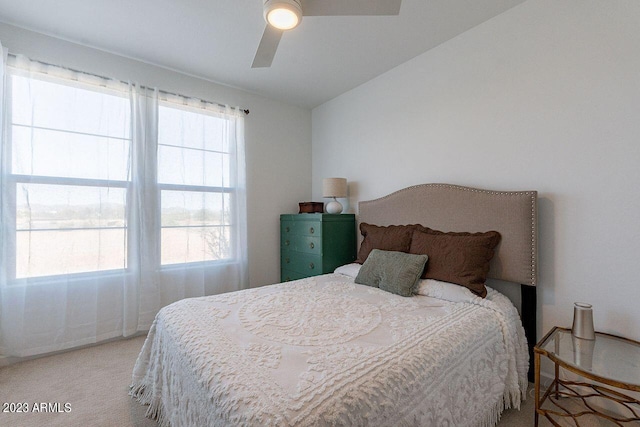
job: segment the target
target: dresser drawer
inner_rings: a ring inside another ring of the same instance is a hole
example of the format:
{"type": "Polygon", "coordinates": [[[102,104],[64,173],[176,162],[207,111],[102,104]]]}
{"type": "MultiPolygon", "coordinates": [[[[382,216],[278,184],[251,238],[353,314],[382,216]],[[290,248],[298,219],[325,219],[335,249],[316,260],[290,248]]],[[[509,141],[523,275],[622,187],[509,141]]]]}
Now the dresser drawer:
{"type": "Polygon", "coordinates": [[[293,226],[293,230],[294,234],[302,236],[321,236],[322,227],[322,223],[318,221],[295,221],[293,226]]]}
{"type": "Polygon", "coordinates": [[[284,237],[290,236],[294,234],[293,229],[294,231],[293,222],[293,221],[282,220],[281,223],[281,238],[286,238],[284,237]]]}
{"type": "Polygon", "coordinates": [[[299,273],[294,271],[288,270],[283,270],[285,269],[281,270],[281,282],[285,282],[302,279],[303,278],[309,277],[309,275],[304,273],[299,273]]]}
{"type": "Polygon", "coordinates": [[[296,239],[294,246],[294,250],[305,253],[318,255],[322,255],[322,237],[305,236],[301,236],[296,239]]]}
{"type": "Polygon", "coordinates": [[[305,277],[312,275],[322,274],[322,257],[318,255],[315,255],[298,252],[286,251],[282,251],[281,256],[281,271],[294,271],[305,274],[305,277]]]}
{"type": "Polygon", "coordinates": [[[320,237],[304,236],[286,236],[281,242],[281,249],[286,250],[302,252],[311,254],[322,255],[322,240],[320,237]]]}
{"type": "Polygon", "coordinates": [[[322,227],[322,223],[318,221],[314,221],[310,220],[306,221],[296,221],[282,220],[281,223],[281,238],[285,239],[295,235],[296,236],[321,236],[322,227]]]}

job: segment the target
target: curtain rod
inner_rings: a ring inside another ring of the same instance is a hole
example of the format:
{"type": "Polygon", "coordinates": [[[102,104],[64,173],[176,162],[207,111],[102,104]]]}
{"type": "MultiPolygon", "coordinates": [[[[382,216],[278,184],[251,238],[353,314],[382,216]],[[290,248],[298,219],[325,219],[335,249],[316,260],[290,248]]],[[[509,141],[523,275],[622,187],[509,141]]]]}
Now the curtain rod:
{"type": "MultiPolygon", "coordinates": [[[[114,80],[124,84],[130,84],[130,82],[125,81],[107,77],[93,73],[84,71],[49,63],[42,61],[29,58],[29,60],[35,62],[48,66],[56,67],[82,74],[107,80],[114,80]]],[[[159,89],[156,90],[161,93],[168,95],[180,97],[189,99],[193,97],[183,95],[159,89]]],[[[216,105],[220,107],[228,107],[226,105],[197,98],[199,101],[209,104],[216,105]]],[[[247,109],[237,108],[241,111],[246,115],[249,115],[250,111],[251,110],[247,109]]],[[[8,56],[17,57],[17,55],[12,53],[8,53],[8,56]]],[[[142,85],[140,87],[144,89],[153,89],[142,85]]]]}

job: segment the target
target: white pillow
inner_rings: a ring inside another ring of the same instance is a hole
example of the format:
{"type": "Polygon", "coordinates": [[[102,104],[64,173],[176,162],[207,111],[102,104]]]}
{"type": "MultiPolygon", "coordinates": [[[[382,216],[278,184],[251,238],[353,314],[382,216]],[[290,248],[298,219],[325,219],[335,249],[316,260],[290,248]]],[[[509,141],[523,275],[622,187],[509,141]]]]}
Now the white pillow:
{"type": "Polygon", "coordinates": [[[473,293],[467,288],[463,286],[447,282],[440,281],[433,279],[424,279],[419,281],[416,293],[419,295],[427,296],[441,299],[453,302],[469,302],[479,297],[473,293]]]}
{"type": "MultiPolygon", "coordinates": [[[[473,293],[467,288],[463,286],[447,282],[440,281],[433,279],[421,279],[418,283],[416,294],[426,296],[437,298],[453,302],[469,302],[479,297],[473,293]]],[[[361,269],[362,265],[358,263],[351,263],[339,267],[334,270],[334,273],[345,275],[352,278],[356,277],[361,269]]]]}
{"type": "Polygon", "coordinates": [[[358,274],[362,265],[358,263],[353,263],[345,265],[339,267],[334,270],[334,273],[341,274],[345,275],[352,278],[355,278],[358,274]]]}

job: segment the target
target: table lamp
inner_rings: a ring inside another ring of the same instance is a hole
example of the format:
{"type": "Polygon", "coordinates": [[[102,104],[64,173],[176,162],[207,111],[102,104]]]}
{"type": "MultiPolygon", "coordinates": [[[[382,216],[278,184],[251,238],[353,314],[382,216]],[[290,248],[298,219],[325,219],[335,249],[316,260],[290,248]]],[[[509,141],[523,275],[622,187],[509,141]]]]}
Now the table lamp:
{"type": "Polygon", "coordinates": [[[323,197],[328,198],[333,198],[333,200],[326,205],[325,212],[331,214],[339,214],[342,212],[343,208],[342,204],[335,199],[347,197],[347,182],[346,178],[325,178],[323,181],[323,197]]]}

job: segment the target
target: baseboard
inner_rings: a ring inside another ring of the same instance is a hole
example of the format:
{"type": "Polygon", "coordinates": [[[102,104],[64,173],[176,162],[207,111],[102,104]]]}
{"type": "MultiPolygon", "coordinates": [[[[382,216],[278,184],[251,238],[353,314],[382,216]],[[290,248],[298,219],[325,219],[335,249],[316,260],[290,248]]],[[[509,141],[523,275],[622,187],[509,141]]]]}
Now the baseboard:
{"type": "Polygon", "coordinates": [[[30,356],[21,357],[5,356],[0,356],[0,368],[14,364],[44,357],[52,356],[72,351],[79,350],[121,340],[125,340],[147,335],[148,331],[140,331],[126,337],[116,337],[94,343],[87,344],[62,350],[30,356]]]}

